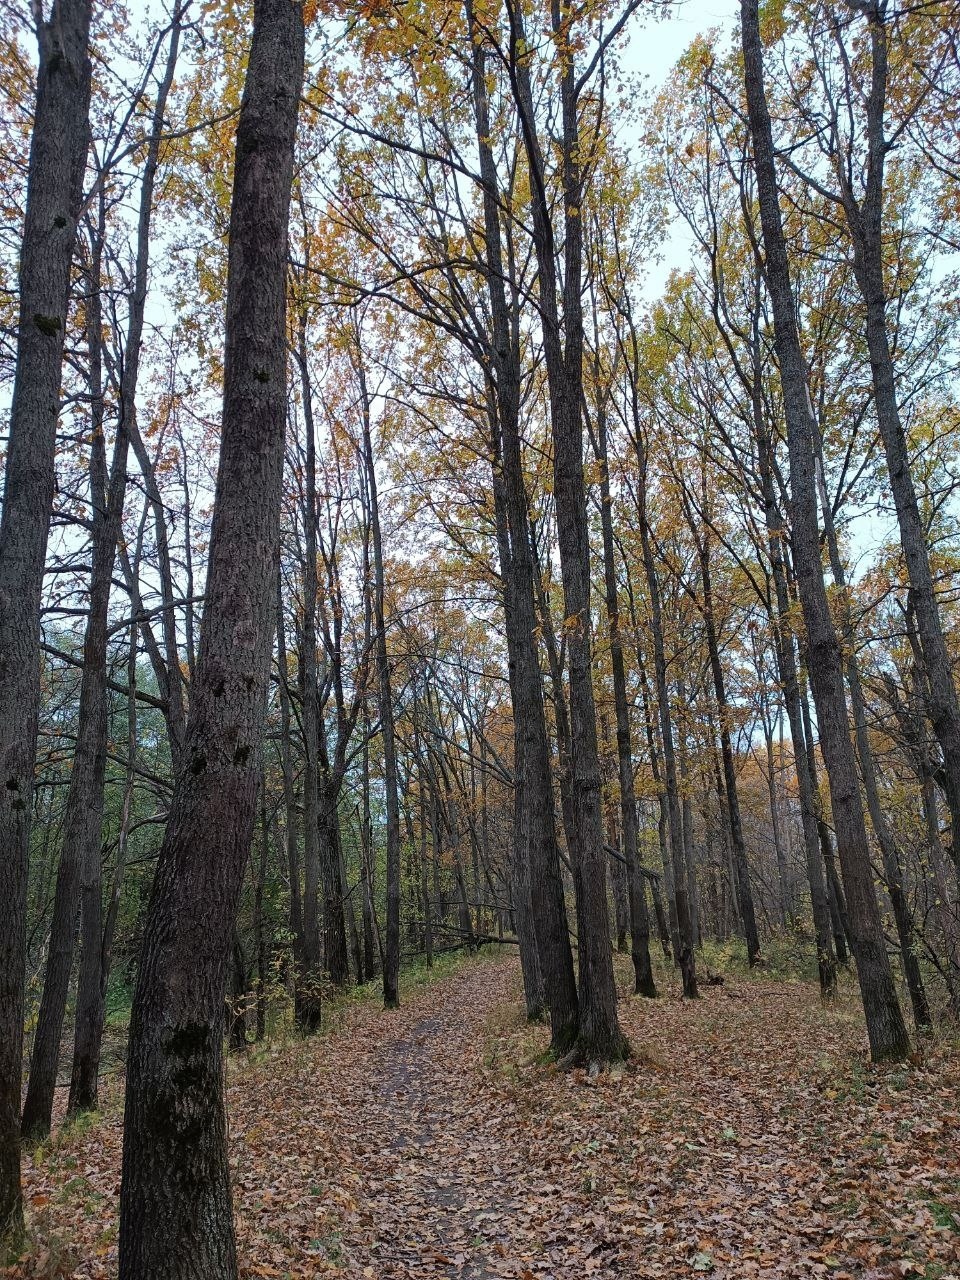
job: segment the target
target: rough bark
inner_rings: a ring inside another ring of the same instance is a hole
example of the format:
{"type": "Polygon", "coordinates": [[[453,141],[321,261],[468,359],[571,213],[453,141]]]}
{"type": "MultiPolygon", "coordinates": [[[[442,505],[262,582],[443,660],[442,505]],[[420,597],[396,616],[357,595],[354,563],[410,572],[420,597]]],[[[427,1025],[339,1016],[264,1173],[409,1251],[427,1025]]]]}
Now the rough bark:
{"type": "MultiPolygon", "coordinates": [[[[515,614],[516,576],[513,567],[502,460],[494,457],[493,487],[508,658],[508,677],[511,683],[511,704],[513,708],[514,768],[514,817],[509,876],[509,894],[513,929],[518,940],[526,1010],[529,1022],[544,1018],[547,1006],[532,907],[528,821],[529,809],[525,793],[524,722],[519,713],[521,690],[514,691],[517,670],[515,614]]],[[[495,425],[492,434],[495,448],[499,447],[499,437],[495,425]]]]}
{"type": "Polygon", "coordinates": [[[775,338],[787,425],[792,501],[792,528],[797,578],[806,631],[810,673],[831,794],[833,815],[846,892],[851,934],[872,1055],[875,1060],[901,1059],[910,1048],[886,950],[871,868],[858,778],[848,724],[840,649],[826,594],[821,563],[814,469],[814,436],[811,405],[801,347],[778,194],[771,123],[765,95],[757,0],[741,0],[741,25],[746,96],[766,260],[766,279],[773,307],[775,338]]]}
{"type": "Polygon", "coordinates": [[[881,802],[878,776],[868,729],[866,705],[854,646],[854,629],[847,589],[846,572],[841,555],[831,504],[827,495],[822,462],[822,447],[818,431],[816,442],[818,457],[818,485],[830,563],[836,585],[844,593],[841,604],[846,644],[845,666],[854,724],[856,746],[870,821],[881,853],[885,882],[893,911],[901,954],[901,963],[910,998],[915,1025],[919,1028],[930,1024],[930,1012],[914,942],[914,933],[904,888],[900,855],[891,825],[888,821],[881,802]]]}
{"type": "MultiPolygon", "coordinates": [[[[498,431],[507,538],[501,572],[504,584],[510,685],[513,705],[521,842],[514,859],[513,878],[514,905],[518,925],[523,925],[527,898],[538,952],[536,966],[528,955],[531,978],[527,1009],[535,1015],[540,999],[544,997],[551,1017],[551,1051],[561,1057],[574,1043],[578,1020],[578,1000],[567,923],[555,820],[550,751],[537,642],[536,587],[520,436],[521,362],[518,327],[507,303],[496,166],[490,144],[491,130],[486,88],[486,59],[481,41],[474,39],[472,77],[473,102],[483,187],[485,252],[487,261],[486,287],[490,305],[495,422],[498,431]]],[[[473,27],[473,9],[467,2],[468,23],[473,27]]]]}
{"type": "MultiPolygon", "coordinates": [[[[179,51],[179,23],[174,22],[165,69],[157,94],[140,191],[136,260],[120,385],[119,412],[109,482],[105,483],[100,345],[102,340],[99,296],[89,298],[88,345],[91,357],[94,426],[91,450],[92,564],[79,700],[78,729],[67,799],[48,954],[22,1119],[23,1134],[35,1141],[50,1131],[62,1031],[77,935],[77,911],[81,901],[86,916],[80,986],[77,1002],[77,1032],[89,1039],[91,1030],[81,1027],[88,1017],[100,1024],[100,868],[108,726],[107,687],[108,616],[113,572],[124,507],[130,422],[134,421],[145,308],[154,192],[164,114],[179,51]]],[[[96,1083],[86,1080],[71,1103],[75,1110],[82,1095],[96,1097],[96,1083]]],[[[102,219],[93,256],[99,268],[102,219]]],[[[99,269],[91,280],[91,292],[99,293],[99,269]]]]}
{"type": "MultiPolygon", "coordinates": [[[[568,661],[568,705],[570,720],[570,767],[568,781],[570,851],[577,911],[579,987],[579,1025],[574,1049],[567,1056],[569,1061],[609,1061],[623,1058],[630,1050],[618,1022],[606,886],[606,859],[603,844],[598,741],[592,677],[589,540],[583,452],[583,328],[581,287],[583,264],[582,198],[584,185],[579,131],[578,92],[573,56],[558,53],[555,68],[560,109],[560,181],[562,189],[562,290],[558,276],[558,254],[543,152],[538,131],[521,14],[510,6],[510,67],[531,178],[530,207],[553,441],[553,474],[568,661]]],[[[565,21],[558,4],[550,12],[558,47],[566,45],[565,21]]]]}
{"type": "Polygon", "coordinates": [[[229,239],[222,431],[205,604],[186,735],[184,767],[178,776],[147,914],[130,1026],[120,1209],[120,1280],[235,1280],[237,1269],[227,1152],[223,1072],[224,997],[235,917],[256,814],[264,718],[274,626],[286,412],[286,297],[287,226],[304,52],[303,10],[290,0],[256,0],[248,68],[238,123],[229,239]]]}
{"type": "Polygon", "coordinates": [[[0,777],[0,950],[0,1242],[19,1238],[23,1223],[20,1177],[20,1114],[26,944],[26,889],[40,692],[40,612],[45,557],[54,490],[54,468],[62,357],[68,306],[70,263],[76,236],[87,147],[90,82],[88,43],[91,9],[90,0],[55,0],[49,20],[37,22],[38,74],[19,277],[20,291],[16,361],[0,531],[0,777]]]}
{"type": "MultiPolygon", "coordinates": [[[[921,650],[928,683],[930,721],[942,754],[944,791],[954,831],[960,832],[960,705],[942,624],[924,527],[911,470],[909,450],[898,401],[896,373],[887,322],[888,301],[884,279],[883,208],[886,155],[894,144],[886,138],[885,115],[889,74],[886,0],[872,0],[862,6],[869,28],[871,59],[870,87],[866,97],[867,151],[866,180],[862,198],[857,198],[842,158],[836,164],[842,202],[853,248],[853,268],[866,310],[866,334],[877,417],[909,581],[921,650]]],[[[952,843],[954,861],[960,873],[960,838],[952,843]]]]}

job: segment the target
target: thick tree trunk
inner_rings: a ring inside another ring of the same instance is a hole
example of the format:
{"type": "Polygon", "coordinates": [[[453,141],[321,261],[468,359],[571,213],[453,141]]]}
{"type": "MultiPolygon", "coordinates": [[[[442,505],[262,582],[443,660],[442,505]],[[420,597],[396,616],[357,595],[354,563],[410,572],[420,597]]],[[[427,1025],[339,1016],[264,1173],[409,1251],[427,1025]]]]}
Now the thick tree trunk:
{"type": "Polygon", "coordinates": [[[842,615],[847,641],[845,667],[853,715],[856,745],[868,811],[876,840],[881,852],[885,882],[893,911],[901,953],[901,962],[911,1002],[915,1025],[919,1028],[930,1024],[930,1011],[914,943],[913,929],[904,888],[899,854],[893,832],[882,806],[876,767],[868,731],[866,707],[854,646],[854,628],[851,616],[845,571],[823,473],[822,446],[818,431],[816,439],[820,499],[831,567],[836,585],[842,592],[842,615]]]}
{"type": "Polygon", "coordinates": [[[223,1077],[224,997],[235,918],[256,812],[264,718],[274,624],[287,399],[285,303],[288,213],[304,52],[303,10],[290,0],[256,0],[249,62],[238,124],[229,243],[222,435],[198,661],[192,684],[184,766],[177,779],[147,915],[130,1027],[120,1209],[120,1280],[235,1280],[237,1267],[227,1151],[223,1077]]]}
{"type": "Polygon", "coordinates": [[[55,0],[49,22],[39,21],[37,95],[27,181],[26,209],[20,263],[17,356],[6,461],[3,509],[0,523],[0,775],[0,948],[0,1243],[19,1239],[23,1224],[20,1178],[20,1114],[26,944],[26,889],[40,692],[40,608],[47,541],[54,491],[55,453],[63,346],[67,318],[70,266],[77,228],[88,139],[90,0],[55,0]]]}
{"type": "Polygon", "coordinates": [[[546,998],[533,916],[530,877],[530,844],[525,784],[526,770],[524,760],[525,737],[520,712],[522,688],[516,687],[518,672],[515,592],[518,587],[513,567],[502,459],[497,431],[496,408],[491,406],[491,432],[494,449],[493,491],[508,659],[508,676],[511,686],[511,703],[513,711],[514,775],[513,826],[508,887],[512,930],[517,936],[526,1009],[528,1021],[539,1021],[546,1014],[546,998]]]}
{"type": "Polygon", "coordinates": [[[803,731],[803,758],[810,781],[810,790],[813,803],[821,865],[826,877],[827,900],[837,963],[847,965],[849,930],[844,893],[838,870],[830,828],[824,815],[813,730],[813,723],[806,677],[804,677],[800,700],[803,731]]]}
{"type": "Polygon", "coordinates": [[[773,307],[775,337],[788,431],[795,563],[807,638],[810,673],[816,705],[821,742],[826,762],[853,943],[872,1056],[875,1060],[900,1059],[909,1052],[909,1043],[886,950],[870,864],[863,811],[852,744],[849,735],[840,649],[826,594],[821,564],[814,469],[813,424],[779,203],[771,122],[765,96],[757,0],[740,0],[745,84],[766,260],[766,277],[773,307]]]}
{"type": "Polygon", "coordinates": [[[653,876],[650,881],[651,885],[651,894],[654,906],[654,911],[664,958],[669,961],[672,955],[671,948],[671,937],[667,915],[664,909],[657,876],[653,876]]]}

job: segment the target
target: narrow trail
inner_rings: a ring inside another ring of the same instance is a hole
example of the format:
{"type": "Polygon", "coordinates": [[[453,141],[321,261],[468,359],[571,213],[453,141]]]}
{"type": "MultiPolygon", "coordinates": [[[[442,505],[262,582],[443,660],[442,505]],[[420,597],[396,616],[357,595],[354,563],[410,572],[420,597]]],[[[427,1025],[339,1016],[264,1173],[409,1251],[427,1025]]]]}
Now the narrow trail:
{"type": "Polygon", "coordinates": [[[515,1190],[506,1177],[513,1153],[501,1151],[502,1141],[476,1069],[476,1053],[492,1003],[507,996],[510,969],[488,966],[468,970],[446,985],[437,1012],[418,1021],[409,1033],[385,1047],[380,1074],[359,1091],[356,1122],[363,1135],[367,1212],[377,1236],[361,1254],[378,1276],[404,1276],[435,1271],[460,1275],[466,1280],[490,1280],[499,1273],[491,1268],[489,1254],[499,1235],[499,1223],[515,1210],[515,1190]]]}
{"type": "MultiPolygon", "coordinates": [[[[519,1139],[516,1113],[491,1091],[491,1074],[484,1064],[491,1011],[511,1000],[516,980],[515,956],[488,958],[423,991],[398,1010],[377,1016],[372,1027],[362,1015],[331,1045],[321,1049],[295,1082],[296,1094],[309,1100],[283,1134],[272,1128],[272,1147],[304,1146],[304,1136],[313,1128],[316,1185],[334,1186],[337,1210],[327,1232],[313,1238],[328,1262],[357,1277],[391,1278],[445,1276],[462,1280],[489,1280],[524,1275],[510,1238],[537,1195],[528,1185],[528,1154],[519,1139]],[[331,1145],[330,1121],[335,1125],[336,1139],[331,1145]]],[[[244,1135],[234,1134],[241,1146],[253,1140],[258,1177],[249,1184],[239,1175],[242,1219],[261,1193],[263,1156],[258,1126],[244,1135]]],[[[265,1274],[254,1264],[252,1274],[265,1274]]]]}
{"type": "MultiPolygon", "coordinates": [[[[622,995],[619,1014],[638,1055],[623,1069],[591,1081],[581,1071],[563,1074],[538,1062],[547,1032],[523,1024],[515,954],[471,960],[451,976],[405,994],[402,1008],[385,1014],[370,1000],[352,1002],[323,1037],[283,1042],[228,1064],[228,1103],[235,1211],[242,1276],[297,1280],[336,1275],[351,1280],[669,1280],[709,1276],[714,1280],[960,1280],[960,1054],[950,1043],[932,1044],[914,1065],[877,1070],[866,1065],[863,1027],[852,998],[826,1010],[807,984],[733,978],[694,1004],[682,1002],[663,973],[664,997],[651,1003],[622,995]]],[[[85,1132],[68,1133],[25,1164],[27,1198],[38,1244],[34,1260],[7,1273],[21,1280],[113,1280],[122,1128],[118,1089],[103,1116],[85,1132]]]]}

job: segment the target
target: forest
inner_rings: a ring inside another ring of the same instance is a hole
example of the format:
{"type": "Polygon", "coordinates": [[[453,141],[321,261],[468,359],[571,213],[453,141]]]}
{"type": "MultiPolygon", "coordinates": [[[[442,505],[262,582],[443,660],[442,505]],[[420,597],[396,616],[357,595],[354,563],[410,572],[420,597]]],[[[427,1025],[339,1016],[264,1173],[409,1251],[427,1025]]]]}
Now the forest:
{"type": "Polygon", "coordinates": [[[3,0],[0,30],[0,1274],[14,1280],[201,1280],[429,1277],[506,1280],[960,1277],[960,28],[956,0],[98,0],[3,0]]]}

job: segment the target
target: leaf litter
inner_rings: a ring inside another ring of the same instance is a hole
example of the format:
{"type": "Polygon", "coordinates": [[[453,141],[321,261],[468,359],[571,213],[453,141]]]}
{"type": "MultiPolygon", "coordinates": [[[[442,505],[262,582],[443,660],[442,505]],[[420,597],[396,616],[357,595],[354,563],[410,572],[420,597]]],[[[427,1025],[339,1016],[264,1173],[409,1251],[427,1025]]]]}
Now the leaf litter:
{"type": "MultiPolygon", "coordinates": [[[[357,1280],[444,1277],[454,1280],[645,1280],[705,1276],[726,1280],[832,1277],[836,1280],[960,1280],[960,1056],[953,1045],[934,1040],[905,1067],[871,1068],[852,1000],[825,1009],[808,984],[732,978],[691,1004],[672,991],[652,1002],[621,994],[620,1018],[636,1052],[632,1061],[605,1074],[562,1073],[544,1061],[547,1029],[524,1024],[515,957],[498,956],[465,965],[453,976],[419,990],[398,1010],[383,1013],[369,1001],[349,1005],[338,1032],[312,1040],[282,1042],[229,1065],[228,1106],[238,1244],[243,1278],[341,1276],[357,1280]]],[[[4,1276],[99,1279],[115,1275],[122,1107],[115,1087],[100,1119],[62,1134],[25,1161],[25,1185],[34,1241],[32,1252],[4,1276]]]]}

